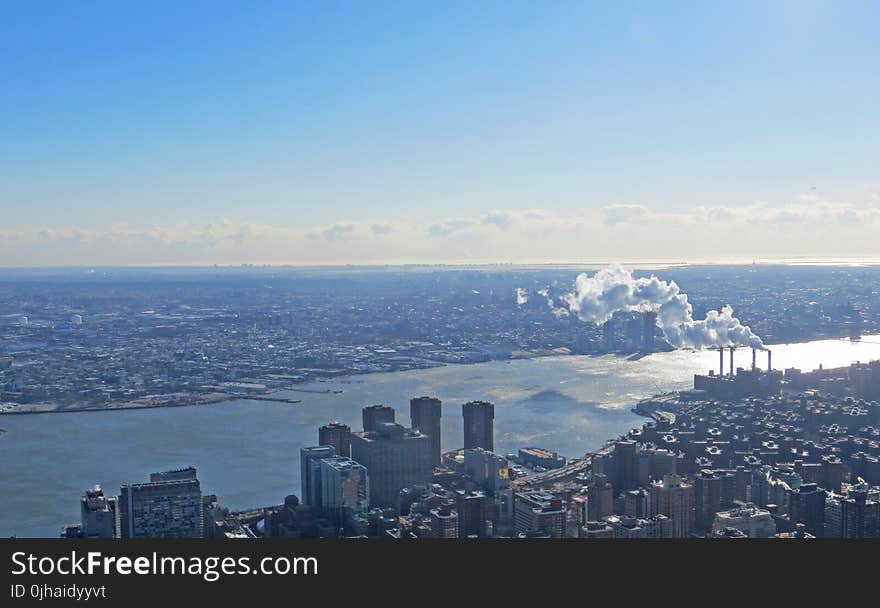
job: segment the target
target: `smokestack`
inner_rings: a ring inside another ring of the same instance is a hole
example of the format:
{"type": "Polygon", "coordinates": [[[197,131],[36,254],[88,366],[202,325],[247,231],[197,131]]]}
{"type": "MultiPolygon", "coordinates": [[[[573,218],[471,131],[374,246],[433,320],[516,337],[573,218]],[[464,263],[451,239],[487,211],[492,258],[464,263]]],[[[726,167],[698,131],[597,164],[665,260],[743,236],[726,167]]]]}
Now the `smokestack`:
{"type": "Polygon", "coordinates": [[[752,347],[752,371],[756,371],[756,348],[752,347]]]}
{"type": "Polygon", "coordinates": [[[734,346],[730,346],[729,348],[730,360],[730,376],[733,377],[734,375],[734,346]]]}
{"type": "Polygon", "coordinates": [[[768,372],[772,371],[772,353],[768,348],[767,355],[767,368],[768,372]]]}
{"type": "Polygon", "coordinates": [[[719,377],[724,377],[724,348],[719,346],[719,377]]]}

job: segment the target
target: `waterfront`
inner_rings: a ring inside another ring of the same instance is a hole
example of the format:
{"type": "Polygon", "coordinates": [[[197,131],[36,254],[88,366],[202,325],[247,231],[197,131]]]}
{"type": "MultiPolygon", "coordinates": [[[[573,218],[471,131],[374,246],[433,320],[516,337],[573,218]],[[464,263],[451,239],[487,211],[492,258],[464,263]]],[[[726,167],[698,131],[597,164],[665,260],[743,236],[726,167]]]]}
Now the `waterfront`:
{"type": "MultiPolygon", "coordinates": [[[[582,455],[643,421],[629,410],[636,400],[661,392],[690,387],[693,373],[717,368],[718,354],[714,351],[678,351],[651,355],[635,361],[609,356],[593,358],[568,356],[450,366],[403,372],[371,374],[306,385],[287,395],[304,400],[300,405],[240,400],[211,405],[104,412],[84,412],[1,417],[0,424],[7,432],[0,435],[0,536],[56,536],[63,524],[79,520],[78,499],[84,488],[99,482],[108,493],[117,494],[120,483],[145,481],[151,471],[190,465],[197,466],[204,493],[217,493],[222,503],[235,509],[280,503],[286,494],[299,492],[299,447],[316,443],[318,425],[337,419],[359,430],[361,406],[382,402],[397,408],[399,422],[408,423],[408,398],[428,393],[444,399],[443,443],[446,450],[461,445],[461,402],[484,398],[496,403],[495,438],[497,452],[506,453],[528,444],[549,448],[569,457],[582,455]],[[301,392],[342,389],[341,393],[301,392]]],[[[834,366],[880,358],[880,336],[869,336],[858,342],[829,340],[772,347],[774,368],[834,366]]],[[[752,361],[749,350],[738,350],[735,364],[746,367],[752,361]]],[[[758,363],[763,366],[767,358],[759,353],[758,363]]]]}

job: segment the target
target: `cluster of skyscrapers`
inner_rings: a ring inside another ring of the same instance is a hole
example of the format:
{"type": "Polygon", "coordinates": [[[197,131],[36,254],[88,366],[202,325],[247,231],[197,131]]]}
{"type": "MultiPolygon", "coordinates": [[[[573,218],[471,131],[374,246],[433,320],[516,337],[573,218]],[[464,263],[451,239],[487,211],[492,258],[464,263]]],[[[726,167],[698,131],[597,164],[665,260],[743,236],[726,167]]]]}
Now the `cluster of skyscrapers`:
{"type": "Polygon", "coordinates": [[[205,534],[205,505],[198,478],[194,467],[151,474],[149,482],[122,485],[119,497],[106,497],[98,485],[87,490],[81,498],[81,524],[77,526],[68,526],[63,535],[70,537],[105,538],[202,538],[205,534]]]}
{"type": "MultiPolygon", "coordinates": [[[[300,448],[301,496],[288,496],[283,506],[253,510],[258,515],[248,522],[248,515],[233,517],[217,505],[214,495],[203,496],[195,468],[189,468],[152,474],[148,482],[122,485],[119,496],[106,496],[98,486],[86,491],[81,499],[81,524],[67,527],[62,535],[69,537],[130,538],[156,537],[193,538],[218,536],[297,535],[337,536],[366,534],[371,514],[395,519],[400,511],[401,497],[408,490],[430,487],[437,472],[442,470],[441,435],[442,402],[434,397],[417,397],[410,402],[411,427],[397,423],[395,409],[385,405],[374,405],[363,408],[363,431],[353,433],[348,425],[332,422],[318,429],[319,445],[300,448]]],[[[476,452],[489,454],[493,443],[494,404],[477,401],[463,404],[465,453],[476,452]]],[[[488,487],[496,487],[487,477],[506,474],[506,461],[496,457],[494,470],[469,454],[466,460],[488,487]]],[[[446,504],[440,510],[448,521],[457,520],[458,513],[446,504]]],[[[473,496],[466,496],[463,504],[470,505],[473,496]]]]}
{"type": "Polygon", "coordinates": [[[81,496],[81,525],[68,528],[66,536],[141,538],[254,537],[533,538],[741,538],[880,537],[880,403],[871,399],[880,387],[879,366],[852,366],[847,369],[792,374],[798,385],[793,392],[760,380],[776,372],[736,371],[747,379],[737,386],[746,394],[718,396],[713,384],[706,385],[696,376],[695,389],[641,401],[636,410],[652,420],[582,459],[568,462],[557,454],[541,448],[523,447],[517,456],[494,454],[494,404],[482,400],[462,404],[463,448],[442,451],[442,401],[430,396],[410,400],[410,426],[398,423],[394,407],[373,404],[362,409],[362,431],[334,421],[318,429],[318,445],[300,448],[300,494],[286,497],[283,504],[232,514],[218,505],[215,496],[203,496],[194,468],[152,474],[148,482],[123,485],[118,497],[108,497],[96,486],[81,496]]]}
{"type": "MultiPolygon", "coordinates": [[[[434,397],[416,397],[410,401],[410,427],[397,423],[395,409],[386,405],[367,406],[362,410],[363,431],[353,433],[349,426],[334,421],[318,429],[319,446],[300,448],[301,480],[301,503],[326,516],[342,529],[357,530],[371,509],[399,510],[401,492],[407,488],[430,485],[435,472],[441,465],[441,430],[442,402],[434,397]]],[[[475,401],[463,405],[465,447],[492,449],[494,408],[492,403],[475,401]]]]}

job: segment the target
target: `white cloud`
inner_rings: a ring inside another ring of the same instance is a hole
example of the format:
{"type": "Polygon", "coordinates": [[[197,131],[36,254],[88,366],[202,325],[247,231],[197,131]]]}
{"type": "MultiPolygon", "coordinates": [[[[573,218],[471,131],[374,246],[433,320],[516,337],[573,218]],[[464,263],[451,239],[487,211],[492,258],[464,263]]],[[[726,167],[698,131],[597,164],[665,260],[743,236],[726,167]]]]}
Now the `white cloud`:
{"type": "Polygon", "coordinates": [[[481,222],[484,224],[496,226],[499,230],[505,232],[509,230],[514,221],[513,215],[507,212],[499,211],[493,211],[483,217],[481,222]]]}
{"type": "Polygon", "coordinates": [[[800,199],[778,204],[758,200],[740,205],[703,206],[687,210],[660,209],[638,204],[614,205],[576,213],[564,213],[547,210],[497,210],[489,213],[429,221],[412,218],[377,218],[362,222],[338,222],[330,225],[303,227],[232,221],[228,219],[153,226],[113,225],[102,230],[51,226],[30,230],[0,229],[0,266],[56,265],[284,263],[295,264],[470,263],[491,262],[685,261],[773,259],[802,257],[823,258],[877,258],[876,234],[880,226],[880,201],[869,199],[861,203],[800,199]]]}
{"type": "Polygon", "coordinates": [[[322,236],[328,241],[343,240],[349,237],[357,230],[357,226],[354,224],[336,224],[326,229],[321,232],[322,236]]]}
{"type": "Polygon", "coordinates": [[[448,237],[461,232],[475,225],[476,221],[465,219],[453,219],[429,225],[427,229],[428,236],[438,238],[448,237]]]}
{"type": "Polygon", "coordinates": [[[649,210],[643,206],[631,204],[615,204],[603,208],[603,222],[607,225],[612,226],[620,224],[626,224],[645,222],[649,216],[649,210]]]}

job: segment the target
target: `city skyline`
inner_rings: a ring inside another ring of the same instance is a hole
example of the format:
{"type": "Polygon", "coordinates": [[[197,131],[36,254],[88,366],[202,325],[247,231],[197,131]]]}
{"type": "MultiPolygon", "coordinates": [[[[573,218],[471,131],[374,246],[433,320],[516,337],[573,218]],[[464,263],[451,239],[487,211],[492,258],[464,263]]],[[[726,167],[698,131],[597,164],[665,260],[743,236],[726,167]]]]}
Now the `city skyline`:
{"type": "Polygon", "coordinates": [[[0,234],[0,266],[280,264],[525,263],[626,261],[877,260],[873,236],[880,222],[878,81],[870,76],[880,43],[871,28],[879,15],[875,3],[751,2],[728,6],[684,5],[677,7],[507,3],[400,6],[381,4],[268,4],[256,8],[230,4],[135,7],[58,5],[50,15],[27,5],[4,8],[3,37],[8,51],[0,62],[5,120],[0,131],[0,185],[5,214],[0,234]]]}
{"type": "Polygon", "coordinates": [[[0,442],[11,457],[7,481],[10,499],[0,505],[0,533],[17,536],[51,536],[64,524],[64,536],[337,537],[341,535],[406,538],[543,535],[589,538],[686,537],[692,535],[876,537],[877,528],[851,519],[878,512],[880,363],[880,268],[873,266],[748,266],[672,266],[654,273],[613,267],[575,276],[574,268],[505,268],[345,270],[223,269],[84,272],[8,271],[0,279],[0,442]],[[819,502],[827,498],[830,526],[821,523],[819,502]],[[189,514],[169,519],[168,509],[189,514]]]}
{"type": "Polygon", "coordinates": [[[9,602],[106,600],[246,602],[291,594],[387,603],[433,591],[484,589],[494,600],[529,589],[582,598],[607,595],[606,589],[679,590],[686,599],[746,587],[754,575],[776,577],[784,594],[864,580],[862,551],[880,538],[880,82],[880,4],[877,0],[601,1],[192,0],[148,2],[0,2],[0,488],[0,541],[9,556],[2,578],[9,602]]]}

